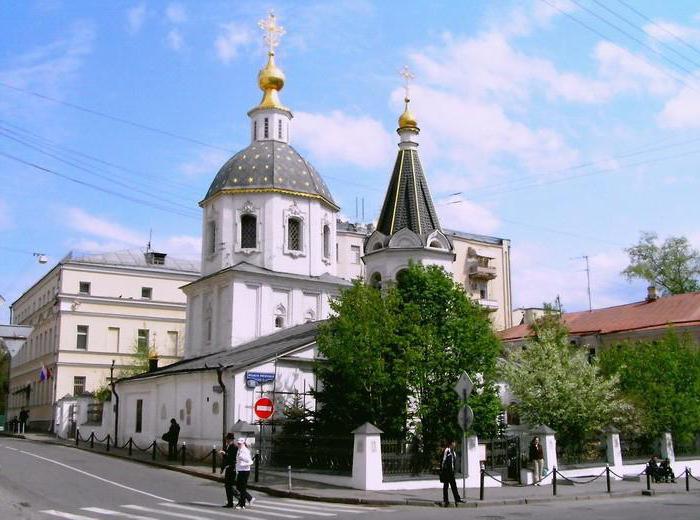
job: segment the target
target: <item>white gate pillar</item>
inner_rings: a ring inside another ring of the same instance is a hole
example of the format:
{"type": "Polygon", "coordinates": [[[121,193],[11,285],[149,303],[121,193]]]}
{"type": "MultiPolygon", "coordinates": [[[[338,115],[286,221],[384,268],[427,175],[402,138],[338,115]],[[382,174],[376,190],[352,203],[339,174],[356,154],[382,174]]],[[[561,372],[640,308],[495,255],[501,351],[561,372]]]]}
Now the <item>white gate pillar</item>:
{"type": "Polygon", "coordinates": [[[672,465],[675,461],[675,454],[672,440],[672,436],[671,432],[666,432],[662,434],[661,440],[660,453],[661,459],[668,459],[672,465]]]}
{"type": "MultiPolygon", "coordinates": [[[[540,425],[532,431],[532,435],[539,437],[541,445],[543,449],[544,459],[544,464],[547,473],[551,472],[553,468],[558,466],[556,447],[555,431],[547,426],[545,425],[540,425]]],[[[541,480],[541,484],[552,484],[552,477],[551,475],[541,480]]]]}
{"type": "Polygon", "coordinates": [[[380,490],[383,482],[383,474],[381,448],[381,435],[382,431],[368,422],[350,432],[354,435],[352,475],[352,487],[357,489],[368,490],[380,490]]]}

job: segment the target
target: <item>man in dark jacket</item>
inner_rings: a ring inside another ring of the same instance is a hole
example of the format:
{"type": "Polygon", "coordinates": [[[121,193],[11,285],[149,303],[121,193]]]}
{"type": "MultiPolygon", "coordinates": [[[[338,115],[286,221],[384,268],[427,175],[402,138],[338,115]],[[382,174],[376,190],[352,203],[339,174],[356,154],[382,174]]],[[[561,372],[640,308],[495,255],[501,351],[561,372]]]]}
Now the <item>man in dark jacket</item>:
{"type": "Polygon", "coordinates": [[[227,508],[234,508],[233,498],[238,499],[238,493],[234,486],[236,478],[236,460],[238,448],[235,442],[235,437],[233,433],[227,433],[225,440],[225,449],[219,452],[223,458],[221,470],[224,475],[224,480],[227,503],[221,506],[227,508]]]}
{"type": "Polygon", "coordinates": [[[177,457],[177,446],[179,437],[180,427],[175,418],[171,418],[170,425],[168,432],[162,436],[162,439],[168,442],[168,456],[169,460],[175,460],[177,457]]]}
{"type": "Polygon", "coordinates": [[[450,441],[446,446],[442,454],[441,461],[440,480],[443,484],[443,501],[444,507],[449,507],[448,492],[448,487],[451,487],[452,492],[456,508],[458,503],[464,502],[459,495],[455,479],[455,474],[456,454],[454,450],[455,446],[455,441],[450,441]]]}

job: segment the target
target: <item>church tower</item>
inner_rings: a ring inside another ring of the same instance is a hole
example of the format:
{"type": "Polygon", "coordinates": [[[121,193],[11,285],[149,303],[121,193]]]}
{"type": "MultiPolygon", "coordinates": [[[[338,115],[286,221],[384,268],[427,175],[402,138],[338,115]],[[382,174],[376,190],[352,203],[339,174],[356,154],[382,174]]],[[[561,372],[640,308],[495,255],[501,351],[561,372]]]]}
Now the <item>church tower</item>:
{"type": "Polygon", "coordinates": [[[186,357],[218,351],[289,326],[325,318],[329,313],[328,299],[348,283],[336,277],[336,217],[339,209],[321,176],[290,144],[292,112],[280,102],[279,93],[285,85],[285,75],[275,62],[275,50],[284,31],[271,12],[259,25],[264,32],[268,51],[267,64],[258,72],[257,83],[263,94],[260,103],[249,111],[251,143],[228,160],[219,170],[200,205],[203,209],[202,228],[202,278],[184,288],[188,298],[186,357]]]}
{"type": "Polygon", "coordinates": [[[399,273],[408,267],[409,262],[440,265],[451,273],[455,256],[452,244],[442,231],[423,171],[418,152],[418,136],[420,132],[416,119],[409,108],[410,101],[408,81],[414,77],[405,66],[401,73],[406,82],[405,91],[405,109],[398,121],[399,149],[376,229],[365,241],[363,261],[366,267],[366,283],[379,287],[385,283],[394,281],[399,273]]]}

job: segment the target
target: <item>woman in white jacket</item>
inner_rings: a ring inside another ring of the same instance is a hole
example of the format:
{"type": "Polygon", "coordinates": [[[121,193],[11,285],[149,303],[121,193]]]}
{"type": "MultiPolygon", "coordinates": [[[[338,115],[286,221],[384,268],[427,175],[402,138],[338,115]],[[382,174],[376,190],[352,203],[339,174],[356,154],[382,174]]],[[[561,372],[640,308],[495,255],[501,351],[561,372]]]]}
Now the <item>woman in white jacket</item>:
{"type": "Polygon", "coordinates": [[[236,508],[245,509],[247,500],[249,507],[256,500],[247,491],[247,484],[250,473],[250,469],[253,463],[253,460],[249,449],[244,438],[239,438],[237,442],[238,444],[238,450],[236,458],[236,469],[237,473],[236,482],[236,486],[239,492],[239,499],[236,508]]]}

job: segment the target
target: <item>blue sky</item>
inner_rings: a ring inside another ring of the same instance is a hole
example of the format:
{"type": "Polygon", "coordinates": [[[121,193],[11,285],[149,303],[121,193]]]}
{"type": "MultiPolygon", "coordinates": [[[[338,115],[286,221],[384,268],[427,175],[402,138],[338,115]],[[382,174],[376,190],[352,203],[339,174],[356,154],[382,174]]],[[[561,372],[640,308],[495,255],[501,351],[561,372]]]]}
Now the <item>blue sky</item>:
{"type": "Polygon", "coordinates": [[[4,3],[0,15],[0,294],[8,301],[0,307],[0,322],[8,320],[8,304],[71,249],[93,252],[145,246],[152,228],[154,247],[177,256],[198,257],[200,225],[198,204],[221,164],[250,140],[247,113],[260,99],[255,76],[266,60],[257,21],[272,7],[287,32],[276,54],[288,80],[280,98],[294,111],[292,142],[321,172],[347,217],[355,220],[355,200],[364,198],[367,222],[377,217],[396,153],[396,120],[401,111],[402,85],[398,72],[405,63],[415,72],[412,107],[421,128],[421,157],[444,227],[511,239],[514,304],[535,306],[560,296],[567,311],[587,308],[583,254],[590,256],[593,305],[597,307],[639,300],[644,296],[644,283],[629,283],[618,274],[626,266],[624,248],[636,242],[642,230],[687,237],[700,246],[699,178],[696,167],[700,153],[700,6],[694,1],[659,2],[631,0],[412,1],[307,1],[105,2],[48,0],[4,3]],[[39,266],[31,252],[47,253],[51,262],[39,266]]]}

